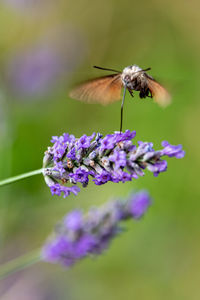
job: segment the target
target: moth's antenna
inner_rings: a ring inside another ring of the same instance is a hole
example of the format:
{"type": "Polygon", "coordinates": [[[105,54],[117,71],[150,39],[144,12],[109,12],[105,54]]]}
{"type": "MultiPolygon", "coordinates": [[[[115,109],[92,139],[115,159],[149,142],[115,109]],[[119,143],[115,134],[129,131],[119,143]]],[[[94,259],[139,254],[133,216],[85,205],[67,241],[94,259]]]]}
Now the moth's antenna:
{"type": "Polygon", "coordinates": [[[151,70],[151,67],[144,69],[143,70],[143,71],[147,71],[151,70]]]}
{"type": "Polygon", "coordinates": [[[137,73],[138,72],[142,72],[151,70],[150,66],[149,68],[143,69],[135,72],[137,73]]]}
{"type": "Polygon", "coordinates": [[[121,113],[120,128],[120,134],[122,131],[123,117],[123,109],[125,97],[126,91],[127,86],[125,84],[124,86],[124,91],[122,100],[121,109],[121,113]]]}
{"type": "Polygon", "coordinates": [[[121,71],[118,71],[113,69],[96,66],[92,66],[95,68],[108,71],[112,71],[117,73],[121,73],[121,71]]]}

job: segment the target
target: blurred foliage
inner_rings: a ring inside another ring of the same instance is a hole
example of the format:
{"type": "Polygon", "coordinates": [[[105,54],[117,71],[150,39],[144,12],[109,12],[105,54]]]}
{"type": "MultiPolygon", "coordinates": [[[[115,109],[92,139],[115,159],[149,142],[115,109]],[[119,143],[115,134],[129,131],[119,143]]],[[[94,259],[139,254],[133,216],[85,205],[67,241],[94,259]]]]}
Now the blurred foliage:
{"type": "Polygon", "coordinates": [[[164,111],[150,100],[140,100],[136,93],[133,99],[127,94],[125,106],[125,117],[124,128],[137,131],[137,140],[154,141],[158,147],[163,139],[173,144],[181,143],[186,151],[186,157],[182,160],[170,159],[168,171],[154,179],[151,173],[131,183],[121,184],[108,184],[98,187],[91,183],[87,189],[83,189],[76,199],[73,195],[68,199],[52,197],[42,178],[38,176],[1,188],[0,195],[0,229],[1,263],[40,246],[55,224],[70,208],[84,208],[100,204],[113,196],[125,196],[131,189],[147,188],[154,199],[154,204],[144,219],[135,224],[129,223],[127,232],[113,243],[109,250],[97,260],[85,260],[69,271],[63,271],[60,267],[46,264],[39,264],[2,282],[2,299],[97,299],[137,299],[199,299],[200,293],[199,283],[200,277],[199,255],[200,251],[200,205],[198,201],[200,196],[198,168],[200,164],[199,156],[200,142],[198,137],[200,108],[199,95],[200,41],[198,37],[200,27],[199,14],[200,4],[198,0],[186,1],[158,1],[104,0],[100,1],[2,0],[0,4],[0,140],[0,178],[4,178],[41,167],[43,154],[50,142],[51,136],[69,132],[78,136],[98,131],[105,134],[119,129],[120,102],[106,107],[98,105],[89,105],[71,100],[68,96],[68,91],[73,84],[92,77],[104,75],[103,71],[92,69],[93,64],[118,69],[133,64],[152,68],[150,74],[167,85],[173,96],[173,104],[164,111]]]}

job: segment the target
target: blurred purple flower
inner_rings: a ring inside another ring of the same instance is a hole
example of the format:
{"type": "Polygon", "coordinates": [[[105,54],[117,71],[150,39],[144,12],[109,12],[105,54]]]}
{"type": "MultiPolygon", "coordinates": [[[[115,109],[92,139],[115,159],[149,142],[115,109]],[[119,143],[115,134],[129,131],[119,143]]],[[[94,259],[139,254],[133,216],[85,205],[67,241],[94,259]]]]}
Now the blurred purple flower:
{"type": "Polygon", "coordinates": [[[18,11],[26,11],[27,9],[31,9],[40,7],[41,9],[41,1],[42,3],[45,2],[46,4],[50,1],[48,0],[17,0],[3,0],[4,3],[7,4],[14,9],[18,11]]]}
{"type": "Polygon", "coordinates": [[[45,243],[42,250],[42,260],[52,263],[58,263],[66,267],[70,266],[89,255],[99,255],[107,248],[114,237],[122,231],[120,224],[121,221],[131,219],[138,219],[143,216],[151,204],[151,200],[148,193],[146,191],[142,191],[135,194],[130,195],[130,197],[124,201],[114,200],[116,201],[109,202],[100,208],[96,209],[92,209],[83,217],[82,213],[76,210],[69,213],[56,228],[54,237],[45,243]]]}
{"type": "Polygon", "coordinates": [[[84,48],[85,50],[84,42],[81,36],[75,32],[64,26],[62,29],[58,30],[46,36],[36,44],[31,47],[19,50],[8,57],[5,66],[7,84],[12,91],[17,95],[26,97],[37,97],[45,94],[49,94],[61,83],[66,86],[66,81],[71,73],[81,62],[85,54],[84,48]],[[82,47],[80,51],[80,43],[82,47]]]}
{"type": "Polygon", "coordinates": [[[167,162],[161,158],[164,156],[182,158],[185,153],[182,149],[182,145],[176,146],[163,142],[164,149],[158,151],[154,150],[152,143],[142,142],[138,142],[138,146],[134,145],[131,140],[135,135],[135,131],[131,132],[128,130],[124,133],[115,132],[104,137],[100,134],[88,136],[84,135],[78,139],[73,136],[66,135],[52,138],[53,146],[48,148],[45,154],[43,167],[45,179],[47,183],[51,188],[52,194],[60,195],[63,191],[65,198],[71,192],[62,188],[63,184],[69,182],[73,184],[81,183],[85,188],[91,176],[96,185],[102,185],[110,181],[117,183],[122,182],[130,181],[144,175],[144,170],[147,169],[156,176],[160,173],[167,170],[167,162]],[[60,183],[61,188],[57,187],[60,183]]]}
{"type": "Polygon", "coordinates": [[[145,191],[141,191],[141,192],[135,195],[135,194],[132,195],[130,199],[130,213],[132,214],[133,218],[138,219],[142,217],[144,213],[147,209],[151,203],[151,201],[149,197],[149,194],[145,191]]]}
{"type": "Polygon", "coordinates": [[[14,90],[26,95],[30,95],[46,93],[51,86],[56,81],[62,70],[62,59],[59,55],[54,48],[49,48],[47,44],[42,46],[34,49],[32,49],[28,52],[21,53],[17,54],[10,62],[9,70],[9,74],[10,80],[13,86],[14,90]]]}
{"type": "Polygon", "coordinates": [[[77,231],[81,229],[83,219],[82,214],[82,212],[78,210],[75,210],[73,211],[67,215],[65,219],[64,218],[64,223],[68,230],[77,231]]]}

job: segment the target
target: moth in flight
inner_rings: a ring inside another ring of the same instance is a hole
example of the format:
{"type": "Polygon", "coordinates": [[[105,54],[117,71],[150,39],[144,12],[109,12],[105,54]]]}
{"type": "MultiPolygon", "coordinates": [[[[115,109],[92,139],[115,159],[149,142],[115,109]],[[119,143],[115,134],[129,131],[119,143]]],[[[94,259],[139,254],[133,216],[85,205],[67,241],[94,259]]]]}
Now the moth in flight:
{"type": "Polygon", "coordinates": [[[120,132],[122,131],[123,115],[123,109],[126,91],[127,89],[130,94],[133,98],[133,91],[139,91],[139,98],[144,98],[148,97],[152,98],[160,105],[164,107],[168,105],[171,101],[170,95],[166,89],[151,76],[147,72],[152,68],[142,69],[136,65],[125,67],[122,72],[116,70],[94,66],[94,68],[114,72],[114,74],[109,75],[89,80],[75,87],[70,93],[71,98],[90,103],[100,103],[104,105],[117,101],[121,99],[121,92],[123,87],[124,89],[121,107],[121,111],[120,132]]]}

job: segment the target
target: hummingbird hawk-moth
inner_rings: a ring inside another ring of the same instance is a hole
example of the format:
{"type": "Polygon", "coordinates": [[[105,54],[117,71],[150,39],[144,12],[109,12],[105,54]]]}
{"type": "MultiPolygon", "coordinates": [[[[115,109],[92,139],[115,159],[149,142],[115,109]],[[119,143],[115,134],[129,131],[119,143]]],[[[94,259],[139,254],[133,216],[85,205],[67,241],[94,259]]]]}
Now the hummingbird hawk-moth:
{"type": "Polygon", "coordinates": [[[125,97],[126,89],[133,98],[133,91],[139,91],[139,98],[145,98],[147,97],[154,98],[155,102],[162,106],[166,106],[171,102],[171,98],[167,90],[151,76],[145,72],[151,68],[143,69],[136,65],[125,67],[122,72],[116,70],[94,66],[94,68],[115,72],[114,74],[109,75],[97,78],[84,82],[73,89],[70,93],[71,98],[90,103],[100,103],[105,105],[120,100],[121,96],[121,91],[123,87],[124,90],[121,107],[121,112],[120,133],[122,129],[123,113],[123,108],[125,97]]]}

